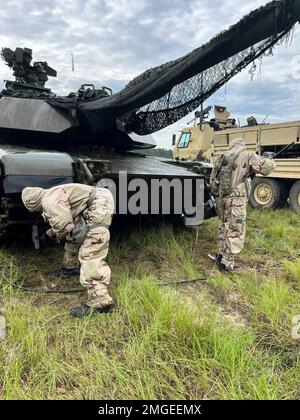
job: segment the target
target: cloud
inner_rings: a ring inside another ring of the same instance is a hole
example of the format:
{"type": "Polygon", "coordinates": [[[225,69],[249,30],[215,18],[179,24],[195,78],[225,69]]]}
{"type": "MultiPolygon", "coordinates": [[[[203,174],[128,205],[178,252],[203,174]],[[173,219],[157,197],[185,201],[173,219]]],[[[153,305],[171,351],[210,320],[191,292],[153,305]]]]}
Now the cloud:
{"type": "MultiPolygon", "coordinates": [[[[130,80],[148,68],[158,65],[183,55],[207,41],[222,30],[235,23],[245,14],[266,2],[261,0],[251,0],[242,5],[234,0],[167,0],[161,2],[150,0],[120,0],[116,2],[109,0],[11,0],[1,11],[0,21],[1,27],[0,46],[14,48],[18,46],[33,48],[35,60],[45,60],[58,71],[58,78],[49,80],[49,87],[59,94],[65,94],[79,87],[81,83],[93,83],[98,86],[106,85],[112,87],[115,92],[121,89],[130,80]],[[71,66],[71,52],[75,59],[75,74],[73,78],[71,66]]],[[[280,46],[276,48],[273,57],[267,57],[263,60],[260,80],[250,81],[250,74],[245,70],[207,101],[207,104],[225,103],[235,116],[243,120],[249,115],[257,115],[260,119],[270,113],[270,122],[299,119],[298,110],[300,67],[300,30],[296,28],[292,45],[287,48],[280,46]]],[[[182,121],[164,130],[155,136],[160,146],[171,147],[172,132],[179,130],[191,117],[189,116],[182,121]]],[[[0,67],[0,74],[3,80],[11,78],[10,70],[3,63],[0,67]]]]}

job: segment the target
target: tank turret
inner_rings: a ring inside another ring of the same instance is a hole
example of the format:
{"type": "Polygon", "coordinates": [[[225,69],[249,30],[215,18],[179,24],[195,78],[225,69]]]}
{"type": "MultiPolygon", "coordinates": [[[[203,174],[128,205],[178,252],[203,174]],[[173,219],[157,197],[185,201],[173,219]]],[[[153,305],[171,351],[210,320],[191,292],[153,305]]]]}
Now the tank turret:
{"type": "Polygon", "coordinates": [[[49,66],[47,62],[35,62],[31,66],[32,58],[32,50],[28,48],[18,48],[14,51],[9,48],[3,48],[1,52],[1,56],[6,65],[12,69],[15,77],[15,81],[5,81],[5,88],[0,94],[4,96],[27,97],[44,97],[55,96],[50,89],[44,87],[49,77],[56,77],[58,72],[49,66]]]}

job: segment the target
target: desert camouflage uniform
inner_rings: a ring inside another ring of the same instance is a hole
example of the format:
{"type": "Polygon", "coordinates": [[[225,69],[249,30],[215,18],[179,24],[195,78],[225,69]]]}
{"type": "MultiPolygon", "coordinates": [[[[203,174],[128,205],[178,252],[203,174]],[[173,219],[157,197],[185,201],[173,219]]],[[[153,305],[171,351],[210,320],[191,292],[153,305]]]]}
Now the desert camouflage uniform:
{"type": "Polygon", "coordinates": [[[235,139],[230,145],[229,151],[224,154],[227,156],[239,155],[235,162],[236,168],[232,174],[232,186],[235,190],[228,196],[217,198],[216,202],[218,215],[221,220],[218,235],[218,254],[222,255],[222,262],[228,270],[234,270],[234,264],[235,256],[241,252],[244,246],[246,229],[247,205],[249,200],[251,189],[251,181],[249,177],[250,173],[253,172],[267,176],[276,168],[276,164],[273,160],[260,157],[256,153],[246,151],[244,139],[235,139]]]}
{"type": "Polygon", "coordinates": [[[90,307],[97,308],[112,304],[113,301],[108,292],[107,287],[110,282],[111,271],[105,261],[108,253],[110,237],[109,229],[114,211],[114,202],[112,194],[106,189],[97,189],[96,197],[91,206],[87,208],[88,203],[92,189],[91,186],[80,184],[66,184],[46,190],[35,188],[26,188],[22,194],[22,198],[25,205],[31,212],[43,212],[44,219],[50,224],[52,232],[59,238],[66,240],[65,249],[64,264],[65,268],[73,268],[77,266],[79,261],[81,266],[80,275],[80,282],[87,289],[88,295],[88,301],[87,303],[90,307]],[[70,234],[74,227],[74,219],[81,213],[90,227],[86,239],[80,248],[70,242],[70,234]],[[93,228],[93,225],[104,225],[98,226],[93,228]]]}

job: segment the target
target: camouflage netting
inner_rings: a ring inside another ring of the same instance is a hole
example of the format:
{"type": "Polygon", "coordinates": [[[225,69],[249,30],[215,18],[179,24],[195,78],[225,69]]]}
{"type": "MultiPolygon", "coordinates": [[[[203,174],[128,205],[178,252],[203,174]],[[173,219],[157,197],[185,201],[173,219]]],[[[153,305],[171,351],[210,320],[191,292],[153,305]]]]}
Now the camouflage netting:
{"type": "MultiPolygon", "coordinates": [[[[275,45],[283,41],[291,32],[295,24],[300,18],[300,0],[281,0],[272,2],[252,12],[230,28],[213,39],[208,43],[179,59],[147,71],[133,80],[120,92],[106,99],[87,103],[75,104],[82,122],[87,125],[96,133],[117,127],[127,131],[132,131],[142,135],[150,134],[174,123],[195,109],[236,74],[249,64],[258,58],[270,53],[275,45]]],[[[71,107],[56,101],[56,105],[64,107],[71,107]]]]}
{"type": "MultiPolygon", "coordinates": [[[[285,39],[288,44],[293,26],[288,26],[287,29],[228,58],[187,80],[175,86],[167,94],[137,110],[133,113],[128,114],[121,119],[126,123],[127,128],[140,134],[146,134],[158,131],[176,122],[194,110],[235,75],[256,59],[265,55],[271,55],[275,45],[281,43],[285,39]]],[[[176,61],[168,63],[155,69],[149,70],[129,83],[128,87],[134,86],[151,79],[163,72],[170,71],[176,66],[183,65],[187,62],[194,59],[198,53],[202,53],[204,48],[208,48],[214,43],[220,40],[227,33],[223,33],[213,40],[206,46],[201,47],[188,55],[176,61]]],[[[289,20],[288,9],[284,7],[286,2],[276,1],[269,4],[252,13],[243,19],[239,24],[235,25],[227,31],[237,34],[241,30],[243,25],[250,25],[252,20],[254,25],[257,24],[256,20],[263,10],[277,8],[274,18],[274,29],[276,32],[276,27],[281,13],[286,14],[285,19],[289,20]]]]}
{"type": "Polygon", "coordinates": [[[289,39],[290,31],[267,41],[252,47],[226,60],[174,87],[169,93],[134,112],[125,115],[122,119],[125,123],[128,130],[133,131],[139,134],[147,134],[156,132],[176,122],[181,119],[201,105],[207,99],[235,75],[256,59],[263,56],[263,54],[272,54],[272,49],[277,42],[285,36],[289,39]]]}

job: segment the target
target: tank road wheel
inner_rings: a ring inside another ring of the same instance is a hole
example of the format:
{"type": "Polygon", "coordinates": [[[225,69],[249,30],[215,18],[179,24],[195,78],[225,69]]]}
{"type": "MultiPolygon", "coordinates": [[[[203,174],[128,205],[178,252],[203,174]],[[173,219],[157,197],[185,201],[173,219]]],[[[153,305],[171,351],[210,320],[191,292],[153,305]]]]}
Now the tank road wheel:
{"type": "Polygon", "coordinates": [[[300,181],[297,181],[292,187],[290,192],[289,199],[291,209],[297,213],[300,213],[300,181]]]}
{"type": "Polygon", "coordinates": [[[253,181],[251,194],[250,197],[250,202],[254,208],[267,208],[274,209],[282,207],[285,203],[287,199],[288,195],[288,190],[286,185],[282,182],[273,179],[267,178],[262,178],[256,177],[253,181]]]}

